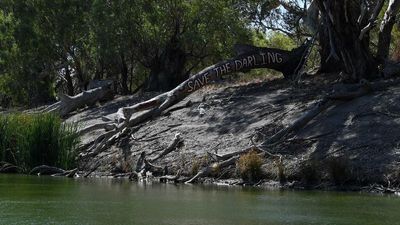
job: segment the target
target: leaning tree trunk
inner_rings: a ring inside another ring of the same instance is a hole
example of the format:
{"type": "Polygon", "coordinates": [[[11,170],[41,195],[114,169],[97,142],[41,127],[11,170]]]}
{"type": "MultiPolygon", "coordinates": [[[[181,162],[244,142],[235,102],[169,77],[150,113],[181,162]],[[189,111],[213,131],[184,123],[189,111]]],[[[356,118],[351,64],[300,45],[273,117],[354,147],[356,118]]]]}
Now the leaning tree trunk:
{"type": "Polygon", "coordinates": [[[67,93],[68,95],[73,96],[74,94],[74,88],[72,78],[70,74],[71,71],[70,70],[68,64],[65,68],[65,78],[67,82],[67,93]]]}
{"type": "Polygon", "coordinates": [[[379,60],[383,61],[387,59],[389,55],[389,51],[391,40],[391,33],[394,25],[396,21],[396,15],[399,10],[400,6],[400,0],[390,0],[389,4],[380,27],[378,46],[377,56],[379,60]]]}
{"type": "Polygon", "coordinates": [[[345,72],[350,75],[352,79],[357,80],[364,78],[372,78],[377,75],[377,63],[369,48],[369,37],[368,32],[360,39],[360,34],[361,28],[369,21],[363,18],[359,19],[362,10],[360,9],[361,1],[357,0],[317,0],[319,9],[323,18],[327,22],[325,25],[328,30],[330,45],[330,53],[333,57],[338,58],[343,61],[345,72]]]}
{"type": "Polygon", "coordinates": [[[125,58],[123,53],[121,53],[120,56],[121,63],[120,67],[121,71],[121,86],[122,90],[121,91],[123,95],[125,95],[129,94],[128,81],[128,67],[126,63],[125,58]]]}
{"type": "Polygon", "coordinates": [[[320,46],[319,53],[321,62],[320,63],[320,69],[319,67],[318,73],[328,73],[339,72],[343,70],[344,68],[343,62],[337,57],[331,54],[330,47],[329,30],[323,25],[325,24],[320,24],[319,27],[318,38],[320,46]]]}
{"type": "Polygon", "coordinates": [[[145,117],[162,111],[184,98],[193,92],[210,83],[211,82],[219,80],[223,75],[241,71],[247,71],[256,68],[270,68],[282,72],[285,78],[292,78],[301,68],[304,63],[304,57],[309,49],[311,41],[307,41],[305,44],[291,51],[287,51],[279,49],[256,47],[248,45],[236,45],[235,48],[238,56],[232,59],[213,65],[194,75],[180,84],[169,92],[164,93],[149,100],[129,107],[120,108],[117,114],[117,121],[125,121],[131,124],[131,125],[137,123],[137,120],[141,120],[145,117]],[[133,121],[129,121],[132,114],[141,111],[149,109],[153,110],[141,115],[133,121]]]}
{"type": "Polygon", "coordinates": [[[235,46],[238,55],[234,58],[218,63],[203,70],[192,76],[170,91],[166,92],[146,101],[138,103],[132,106],[120,108],[114,116],[115,122],[111,122],[106,125],[112,125],[116,128],[99,136],[88,149],[86,156],[95,155],[107,148],[119,138],[129,134],[130,128],[161,114],[168,108],[177,103],[190,94],[208,84],[215,81],[220,80],[221,76],[231,73],[242,71],[246,71],[256,68],[270,68],[281,72],[288,78],[297,73],[304,63],[304,57],[309,49],[311,41],[308,41],[298,48],[288,51],[278,49],[262,48],[246,45],[241,45],[235,46]]]}

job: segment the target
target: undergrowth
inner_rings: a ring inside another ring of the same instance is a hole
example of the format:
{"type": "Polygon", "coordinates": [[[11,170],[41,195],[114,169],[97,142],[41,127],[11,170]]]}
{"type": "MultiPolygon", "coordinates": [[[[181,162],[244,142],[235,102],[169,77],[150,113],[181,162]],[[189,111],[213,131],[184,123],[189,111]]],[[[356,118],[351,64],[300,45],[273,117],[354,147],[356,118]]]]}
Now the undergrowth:
{"type": "Polygon", "coordinates": [[[34,167],[42,164],[59,167],[65,169],[70,169],[75,166],[76,148],[79,138],[77,131],[77,126],[73,124],[62,123],[58,115],[46,113],[38,114],[33,114],[13,113],[15,114],[0,115],[0,161],[11,163],[21,168],[22,172],[26,172],[34,167]]]}

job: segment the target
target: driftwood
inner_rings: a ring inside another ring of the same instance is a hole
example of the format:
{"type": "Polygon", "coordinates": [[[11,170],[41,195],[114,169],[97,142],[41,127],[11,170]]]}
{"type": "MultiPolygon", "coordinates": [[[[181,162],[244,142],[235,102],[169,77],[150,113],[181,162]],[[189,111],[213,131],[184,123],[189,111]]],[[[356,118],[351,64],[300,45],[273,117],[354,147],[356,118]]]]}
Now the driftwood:
{"type": "Polygon", "coordinates": [[[184,183],[188,184],[191,183],[192,183],[198,179],[199,178],[206,176],[210,174],[214,171],[218,169],[222,169],[228,166],[235,164],[237,160],[238,160],[240,156],[238,155],[230,158],[221,162],[215,163],[212,164],[212,165],[205,167],[199,171],[196,175],[184,183]]]}
{"type": "Polygon", "coordinates": [[[60,101],[48,107],[43,111],[48,112],[58,112],[62,117],[73,111],[77,109],[82,108],[88,105],[93,105],[99,101],[103,101],[111,99],[113,96],[113,91],[108,86],[100,87],[88,90],[74,96],[62,95],[60,97],[60,101]]]}
{"type": "Polygon", "coordinates": [[[74,169],[65,171],[62,173],[58,173],[50,175],[53,176],[62,176],[71,178],[75,176],[75,175],[78,171],[78,169],[76,168],[74,169]]]}
{"type": "Polygon", "coordinates": [[[20,171],[21,171],[23,170],[19,167],[9,163],[5,162],[0,162],[0,173],[16,173],[20,171]]]}
{"type": "Polygon", "coordinates": [[[159,159],[165,156],[177,148],[177,147],[182,141],[182,139],[179,133],[177,133],[174,138],[173,140],[168,147],[164,149],[161,153],[149,161],[153,163],[159,159]]]}
{"type": "Polygon", "coordinates": [[[60,174],[65,173],[65,170],[55,167],[45,165],[41,165],[41,166],[34,167],[29,173],[30,174],[47,175],[60,174]]]}
{"type": "Polygon", "coordinates": [[[165,167],[158,166],[153,164],[146,159],[146,153],[144,152],[142,152],[137,162],[135,172],[139,173],[144,174],[148,171],[149,171],[156,175],[158,174],[165,175],[167,174],[167,168],[165,167]]]}
{"type": "Polygon", "coordinates": [[[159,177],[159,179],[161,183],[165,183],[170,182],[177,183],[179,178],[180,178],[181,170],[177,170],[179,171],[175,174],[177,175],[166,175],[159,177]]]}
{"type": "Polygon", "coordinates": [[[134,172],[121,173],[115,174],[114,173],[113,178],[128,178],[133,180],[135,176],[136,177],[137,177],[137,173],[133,171],[134,172]]]}
{"type": "Polygon", "coordinates": [[[155,157],[149,160],[147,159],[146,154],[143,150],[137,161],[136,165],[135,172],[141,174],[146,174],[146,172],[151,172],[153,175],[158,176],[162,175],[163,176],[159,179],[165,181],[168,180],[177,180],[179,177],[180,173],[177,174],[175,178],[173,176],[167,175],[168,173],[168,167],[164,167],[158,166],[154,164],[153,163],[162,158],[177,148],[182,141],[183,141],[179,133],[177,133],[174,138],[172,142],[159,154],[155,157]]]}

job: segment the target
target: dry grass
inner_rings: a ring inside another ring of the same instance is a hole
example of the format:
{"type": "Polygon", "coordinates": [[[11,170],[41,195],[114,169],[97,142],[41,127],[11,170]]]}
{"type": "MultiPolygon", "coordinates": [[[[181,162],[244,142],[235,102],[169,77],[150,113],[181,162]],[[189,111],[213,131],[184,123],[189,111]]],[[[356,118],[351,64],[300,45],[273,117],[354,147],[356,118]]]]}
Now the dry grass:
{"type": "Polygon", "coordinates": [[[261,167],[263,163],[263,158],[256,153],[258,152],[252,151],[248,153],[241,156],[238,161],[237,165],[237,169],[239,174],[244,181],[251,182],[255,182],[259,180],[262,176],[262,172],[261,167]]]}
{"type": "Polygon", "coordinates": [[[210,162],[210,157],[207,155],[204,156],[199,158],[195,158],[191,163],[190,174],[193,176],[197,174],[202,168],[208,166],[210,162]]]}

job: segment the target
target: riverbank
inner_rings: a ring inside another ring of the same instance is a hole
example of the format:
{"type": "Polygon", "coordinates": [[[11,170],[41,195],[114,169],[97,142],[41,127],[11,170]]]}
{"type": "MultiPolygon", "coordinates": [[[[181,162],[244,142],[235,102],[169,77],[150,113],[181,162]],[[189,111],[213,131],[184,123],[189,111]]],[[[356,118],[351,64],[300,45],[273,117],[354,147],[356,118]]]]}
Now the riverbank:
{"type": "MultiPolygon", "coordinates": [[[[126,131],[130,135],[95,153],[88,147],[98,136],[107,132],[102,129],[92,130],[82,135],[79,149],[78,166],[81,176],[129,177],[137,179],[165,176],[172,181],[184,182],[195,177],[192,181],[199,183],[214,180],[217,184],[227,179],[239,180],[236,184],[259,185],[270,183],[279,188],[301,188],[359,190],[363,187],[374,187],[385,192],[398,189],[400,182],[400,108],[399,85],[388,86],[387,90],[374,92],[350,101],[343,101],[333,105],[312,120],[305,126],[264,149],[252,149],[260,158],[261,162],[255,176],[242,175],[237,160],[253,146],[272,136],[281,129],[290,125],[305,113],[318,101],[331,92],[336,74],[328,75],[308,76],[300,86],[289,85],[286,80],[278,79],[243,84],[215,85],[197,91],[160,116],[126,131]],[[142,174],[136,178],[142,165],[137,165],[143,155],[154,167],[159,172],[151,174],[142,174]],[[241,151],[245,151],[231,161],[223,160],[225,156],[234,154],[241,151]],[[208,172],[196,177],[202,171],[208,172]]],[[[113,100],[74,112],[67,117],[65,122],[72,123],[76,122],[84,129],[108,119],[121,107],[136,104],[157,94],[147,93],[130,96],[117,97],[113,100]]]]}
{"type": "MultiPolygon", "coordinates": [[[[213,163],[217,157],[240,151],[271,136],[280,129],[290,125],[314,104],[331,91],[336,75],[324,75],[324,79],[320,79],[316,76],[308,76],[301,86],[295,87],[280,79],[244,84],[207,87],[194,93],[177,105],[170,109],[165,114],[132,129],[130,137],[119,142],[100,152],[81,152],[79,160],[79,169],[100,174],[121,174],[135,171],[138,160],[144,151],[149,158],[155,158],[172,143],[178,133],[182,143],[155,163],[160,168],[168,167],[168,175],[174,176],[179,172],[180,177],[193,177],[200,171],[213,163]]],[[[399,85],[394,85],[384,91],[372,93],[353,100],[336,104],[315,118],[304,127],[265,149],[269,153],[262,156],[261,177],[252,183],[257,183],[263,179],[284,182],[296,182],[308,187],[318,187],[325,182],[340,187],[382,185],[387,188],[397,188],[400,180],[400,106],[399,85]]],[[[83,127],[100,122],[123,106],[131,105],[149,98],[152,94],[119,97],[103,105],[81,111],[67,119],[68,123],[78,121],[83,127]]],[[[241,178],[234,163],[206,175],[216,179],[241,178]]],[[[90,143],[104,130],[96,130],[83,135],[81,147],[90,143]]]]}

